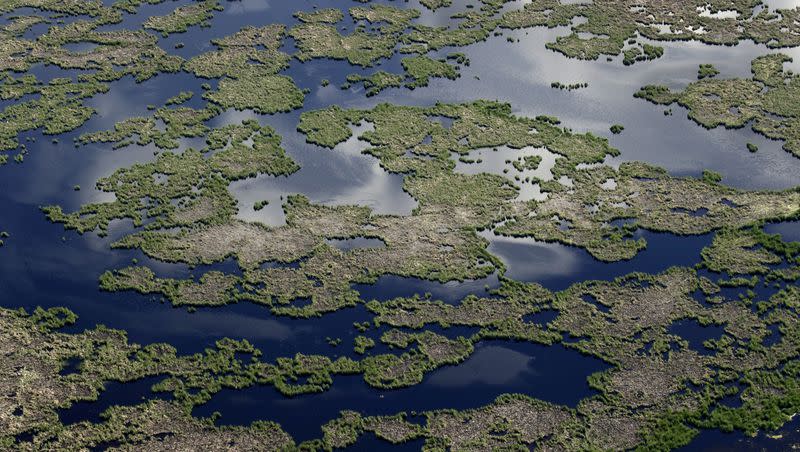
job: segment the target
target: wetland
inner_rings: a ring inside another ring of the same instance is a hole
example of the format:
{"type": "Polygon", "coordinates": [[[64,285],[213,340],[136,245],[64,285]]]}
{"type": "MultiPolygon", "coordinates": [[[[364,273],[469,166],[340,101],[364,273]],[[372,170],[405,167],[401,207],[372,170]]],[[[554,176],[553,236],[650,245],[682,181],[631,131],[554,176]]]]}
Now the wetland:
{"type": "Polygon", "coordinates": [[[800,8],[790,2],[743,0],[669,2],[456,0],[279,2],[270,0],[13,0],[0,6],[0,346],[0,450],[383,450],[637,450],[783,448],[800,443],[800,306],[800,77],[800,8]]]}

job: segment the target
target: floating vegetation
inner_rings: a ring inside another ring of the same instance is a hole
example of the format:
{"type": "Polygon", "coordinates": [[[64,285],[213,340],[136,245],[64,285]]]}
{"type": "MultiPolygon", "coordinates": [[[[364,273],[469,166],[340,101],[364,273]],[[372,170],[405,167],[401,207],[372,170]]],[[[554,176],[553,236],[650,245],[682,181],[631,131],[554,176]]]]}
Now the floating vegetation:
{"type": "Polygon", "coordinates": [[[127,146],[134,143],[133,137],[138,137],[135,143],[141,146],[153,143],[161,149],[175,149],[179,147],[179,138],[201,137],[210,131],[204,123],[210,119],[218,115],[221,111],[218,107],[210,106],[200,110],[185,107],[169,108],[163,107],[155,111],[151,117],[135,117],[124,120],[116,124],[113,130],[82,134],[77,141],[82,144],[102,142],[107,143],[114,143],[115,148],[127,146]],[[158,124],[164,124],[163,130],[158,124]]]}
{"type": "Polygon", "coordinates": [[[329,8],[325,9],[320,9],[313,12],[304,12],[300,11],[295,13],[295,16],[301,21],[307,23],[337,23],[343,19],[343,14],[341,10],[334,8],[329,8]]]}
{"type": "Polygon", "coordinates": [[[538,155],[533,155],[531,156],[524,156],[517,159],[511,162],[513,167],[520,172],[528,170],[536,170],[542,161],[542,157],[538,155]]]}
{"type": "Polygon", "coordinates": [[[580,83],[568,84],[564,84],[560,82],[552,82],[550,86],[553,88],[557,89],[570,91],[585,88],[589,86],[587,82],[580,83]]]}
{"type": "Polygon", "coordinates": [[[194,95],[194,93],[190,91],[182,91],[177,95],[166,100],[164,105],[175,105],[182,104],[190,100],[194,95]]]}
{"type": "Polygon", "coordinates": [[[398,74],[394,74],[383,71],[378,71],[368,76],[364,76],[357,74],[351,74],[347,76],[348,83],[346,86],[347,89],[352,84],[362,83],[366,91],[366,96],[373,96],[385,89],[393,87],[398,87],[402,86],[406,78],[404,75],[398,74]]]}
{"type": "Polygon", "coordinates": [[[638,61],[645,61],[652,60],[662,57],[664,51],[662,47],[658,46],[654,46],[647,44],[642,44],[642,48],[636,47],[628,49],[623,52],[623,65],[631,65],[638,61]]]}
{"type": "MultiPolygon", "coordinates": [[[[74,15],[89,15],[93,20],[53,26],[45,33],[30,41],[21,36],[26,30],[45,19],[19,19],[0,30],[3,40],[0,50],[0,71],[3,75],[0,99],[16,101],[0,112],[0,151],[11,151],[19,146],[18,137],[21,133],[41,129],[47,135],[56,135],[74,130],[88,121],[95,111],[83,102],[98,94],[108,92],[108,83],[130,75],[138,82],[143,82],[162,72],[177,72],[180,68],[183,59],[168,54],[157,45],[157,38],[143,31],[128,30],[96,31],[101,27],[122,21],[119,12],[103,6],[98,2],[59,2],[22,0],[4,4],[0,9],[0,14],[25,6],[52,12],[74,15]],[[9,72],[27,72],[36,64],[54,65],[60,69],[90,71],[74,80],[67,78],[54,78],[44,83],[30,73],[16,77],[9,72]],[[94,44],[91,50],[80,52],[66,50],[65,45],[86,42],[94,44]]],[[[24,159],[21,153],[14,159],[19,163],[24,159]]],[[[4,162],[9,158],[3,155],[0,159],[4,162]]]]}
{"type": "Polygon", "coordinates": [[[711,64],[700,64],[699,66],[697,78],[699,79],[710,78],[714,77],[719,74],[719,70],[718,70],[711,64]]]}
{"type": "MultiPolygon", "coordinates": [[[[449,46],[467,46],[486,39],[504,28],[512,29],[538,27],[571,26],[572,34],[560,37],[545,46],[569,57],[584,59],[596,59],[603,55],[623,55],[623,64],[629,65],[635,62],[658,59],[663,55],[664,48],[641,41],[645,39],[658,41],[695,40],[710,44],[732,44],[748,39],[774,47],[788,47],[800,44],[796,10],[757,11],[755,4],[736,4],[730,7],[738,13],[735,18],[716,17],[703,1],[675,3],[661,8],[602,0],[584,3],[564,3],[549,0],[527,3],[521,8],[502,12],[502,3],[483,1],[479,9],[468,9],[451,17],[459,24],[454,28],[425,26],[414,22],[420,12],[381,5],[350,8],[349,13],[355,21],[363,20],[374,26],[369,29],[361,24],[350,35],[342,35],[333,25],[341,21],[342,15],[329,10],[320,10],[313,13],[298,13],[297,17],[304,22],[288,31],[297,41],[300,51],[298,58],[303,61],[314,58],[344,59],[355,65],[372,66],[380,59],[392,57],[398,44],[400,52],[422,54],[449,46]],[[573,18],[586,18],[585,22],[573,24],[573,18]]],[[[430,1],[422,4],[430,9],[448,6],[449,2],[430,1]]]]}

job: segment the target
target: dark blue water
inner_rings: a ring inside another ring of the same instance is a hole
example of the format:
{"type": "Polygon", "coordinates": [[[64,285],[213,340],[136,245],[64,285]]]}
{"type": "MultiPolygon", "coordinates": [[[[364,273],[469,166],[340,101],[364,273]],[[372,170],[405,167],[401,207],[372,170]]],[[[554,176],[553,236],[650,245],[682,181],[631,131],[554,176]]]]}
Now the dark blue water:
{"type": "Polygon", "coordinates": [[[298,441],[319,437],[320,431],[315,428],[338,416],[339,411],[346,409],[356,410],[368,415],[389,415],[402,411],[411,412],[446,408],[465,409],[486,405],[503,393],[522,393],[554,403],[573,406],[581,399],[592,394],[586,379],[591,374],[605,369],[609,366],[598,359],[583,357],[577,352],[558,345],[549,347],[535,344],[494,341],[487,341],[477,346],[472,356],[460,365],[443,367],[427,375],[422,384],[397,390],[376,390],[369,387],[360,376],[335,376],[333,387],[322,394],[304,395],[286,399],[271,386],[257,387],[240,391],[224,390],[213,397],[211,401],[195,409],[194,415],[209,416],[216,411],[221,413],[220,423],[242,425],[264,417],[277,422],[298,441]]]}
{"type": "Polygon", "coordinates": [[[708,340],[719,340],[724,333],[724,327],[716,325],[708,325],[706,326],[700,325],[698,321],[694,319],[685,319],[674,322],[668,330],[669,333],[679,336],[688,341],[689,348],[702,355],[713,355],[715,351],[705,347],[704,342],[708,340]]]}
{"type": "Polygon", "coordinates": [[[647,241],[647,248],[630,260],[607,263],[596,260],[584,249],[553,243],[546,243],[526,238],[514,238],[491,235],[489,251],[500,258],[507,267],[505,276],[512,279],[539,283],[551,290],[563,290],[575,282],[594,279],[609,280],[633,272],[659,273],[673,266],[692,266],[698,262],[702,248],[711,244],[713,233],[695,236],[680,236],[668,233],[656,233],[648,231],[639,231],[634,239],[641,237],[647,241]]]}
{"type": "MultiPolygon", "coordinates": [[[[352,340],[361,333],[379,343],[367,353],[399,352],[378,341],[386,326],[360,333],[352,326],[372,319],[362,305],[316,319],[298,320],[274,317],[265,306],[243,303],[193,312],[174,308],[151,295],[99,292],[97,278],[107,269],[128,266],[136,259],[162,276],[197,277],[210,269],[239,272],[234,261],[196,268],[153,261],[137,251],[109,249],[110,243],[131,231],[131,222],[114,222],[108,238],[77,234],[47,222],[38,207],[57,203],[69,212],[88,202],[102,202],[113,198],[94,189],[95,181],[119,168],[153,159],[154,146],[134,146],[113,152],[108,145],[72,146],[73,140],[83,133],[109,129],[118,120],[149,113],[147,104],[159,105],[181,91],[193,90],[196,96],[185,105],[201,108],[201,83],[217,84],[181,73],[159,75],[141,84],[128,77],[110,84],[110,91],[87,102],[99,111],[80,129],[60,136],[58,145],[38,131],[21,134],[21,143],[31,136],[24,164],[0,165],[0,230],[12,234],[0,249],[0,305],[7,307],[66,306],[80,315],[79,322],[65,331],[78,332],[100,323],[127,330],[132,342],[170,342],[182,353],[197,353],[223,337],[248,340],[264,351],[264,361],[299,353],[359,357],[352,349],[352,340]],[[325,338],[343,339],[333,348],[325,338]]],[[[391,89],[366,99],[360,86],[339,89],[349,73],[369,74],[378,69],[399,72],[401,55],[382,61],[374,68],[362,68],[335,61],[292,62],[286,71],[300,87],[310,89],[303,111],[335,105],[366,109],[385,101],[417,106],[485,98],[511,102],[515,112],[523,115],[556,114],[566,126],[608,137],[623,155],[611,162],[640,159],[660,165],[677,175],[698,175],[706,168],[724,174],[723,183],[747,189],[781,189],[800,185],[800,161],[780,149],[781,143],[768,140],[748,130],[706,130],[687,119],[683,109],[672,106],[676,114],[665,118],[660,107],[630,97],[643,84],[663,82],[678,88],[693,80],[699,63],[712,63],[726,76],[749,76],[749,59],[768,50],[747,42],[734,47],[713,47],[687,43],[668,43],[666,55],[658,61],[624,68],[617,62],[571,60],[544,48],[544,42],[569,31],[558,28],[508,33],[522,41],[511,45],[503,36],[457,50],[466,53],[471,61],[457,81],[432,80],[429,87],[413,90],[391,89]],[[551,81],[590,81],[590,87],[572,93],[549,88],[551,81]],[[624,133],[610,137],[607,128],[615,122],[626,126],[624,133]],[[759,145],[759,153],[745,152],[747,141],[759,145]],[[332,82],[327,88],[319,85],[324,77],[332,82]]],[[[271,387],[223,391],[194,412],[205,417],[218,410],[223,424],[246,424],[257,419],[277,420],[299,441],[321,436],[320,426],[346,408],[372,415],[441,408],[474,408],[491,402],[498,394],[516,392],[571,406],[591,393],[585,378],[607,365],[559,345],[553,347],[492,341],[482,343],[465,363],[431,372],[419,386],[393,391],[377,391],[368,387],[360,376],[337,377],[327,393],[285,399],[271,387]]],[[[373,158],[360,155],[363,145],[354,140],[331,151],[308,144],[295,130],[301,111],[267,116],[230,110],[212,121],[213,126],[254,118],[277,129],[288,152],[303,168],[288,178],[261,177],[232,184],[244,219],[281,224],[280,196],[305,192],[313,201],[333,205],[352,203],[369,205],[379,213],[407,215],[417,204],[402,191],[402,176],[385,173],[373,158]],[[269,199],[271,204],[261,212],[251,210],[254,200],[269,199]]],[[[540,283],[554,291],[586,279],[610,279],[633,271],[660,272],[673,265],[693,265],[713,236],[679,236],[644,231],[649,247],[630,261],[602,264],[580,248],[503,238],[492,238],[489,250],[506,264],[505,277],[540,283]]],[[[186,59],[211,49],[210,40],[233,33],[245,25],[294,24],[293,11],[344,5],[332,0],[284,2],[247,0],[225,3],[226,11],[215,15],[210,28],[196,28],[160,40],[161,47],[186,59]]],[[[485,296],[499,284],[497,274],[477,281],[442,283],[386,275],[373,285],[355,285],[364,301],[430,293],[432,298],[455,303],[470,294],[485,296]]],[[[158,377],[131,383],[108,383],[98,403],[79,403],[59,414],[64,422],[95,421],[109,405],[140,403],[158,377]]],[[[703,431],[689,450],[779,448],[793,443],[703,431]]],[[[101,30],[134,28],[149,16],[166,14],[179,4],[169,1],[161,5],[141,7],[140,12],[101,30]]],[[[673,327],[698,352],[704,340],[718,333],[717,327],[701,327],[690,322],[673,327]]],[[[787,240],[800,240],[800,222],[767,225],[767,232],[780,233],[787,240]]],[[[43,81],[80,73],[38,64],[33,71],[43,81]]],[[[423,14],[422,23],[446,24],[454,8],[423,14]]],[[[358,450],[384,449],[389,444],[367,434],[355,445],[358,450]]],[[[448,337],[471,336],[476,328],[429,328],[448,337]]],[[[546,311],[525,320],[540,323],[550,321],[555,313],[546,311]]],[[[202,146],[202,139],[185,140],[179,150],[202,146]]],[[[30,39],[48,27],[42,23],[24,35],[30,39]]],[[[797,442],[796,420],[785,428],[797,442]]],[[[419,440],[401,447],[414,451],[422,445],[419,440]]],[[[771,291],[758,286],[759,299],[766,299],[771,291]]],[[[352,30],[353,22],[346,14],[342,25],[352,30]]],[[[736,289],[723,289],[723,295],[735,297],[736,289]]],[[[289,39],[283,50],[295,51],[289,39]]],[[[776,331],[765,342],[778,340],[776,331]]]]}
{"type": "Polygon", "coordinates": [[[355,237],[356,238],[342,239],[330,239],[326,240],[326,243],[344,252],[356,249],[385,248],[386,244],[382,240],[377,238],[355,237]]]}
{"type": "Polygon", "coordinates": [[[493,274],[485,278],[460,282],[454,281],[442,283],[414,278],[408,278],[391,275],[386,275],[379,277],[375,284],[356,284],[352,287],[358,291],[362,299],[385,301],[400,297],[409,297],[416,294],[423,295],[430,294],[430,299],[443,301],[455,304],[471,293],[479,296],[490,297],[489,290],[497,288],[499,284],[498,276],[493,274]]]}
{"type": "Polygon", "coordinates": [[[772,234],[780,234],[782,239],[785,241],[800,241],[800,221],[794,221],[790,222],[770,223],[765,226],[765,231],[772,234]]]}
{"type": "Polygon", "coordinates": [[[717,430],[707,430],[701,431],[690,444],[680,449],[685,452],[704,451],[724,452],[733,450],[750,452],[777,451],[795,450],[797,444],[800,440],[800,420],[796,417],[776,432],[772,432],[768,434],[760,433],[754,438],[737,431],[728,433],[717,430]]]}
{"type": "Polygon", "coordinates": [[[76,402],[70,407],[59,411],[59,417],[62,423],[67,425],[83,421],[98,423],[103,421],[102,414],[110,407],[116,405],[137,405],[155,397],[167,400],[172,398],[170,394],[162,393],[153,394],[151,387],[163,379],[158,377],[149,377],[129,383],[111,382],[106,382],[104,390],[97,401],[76,402]]]}

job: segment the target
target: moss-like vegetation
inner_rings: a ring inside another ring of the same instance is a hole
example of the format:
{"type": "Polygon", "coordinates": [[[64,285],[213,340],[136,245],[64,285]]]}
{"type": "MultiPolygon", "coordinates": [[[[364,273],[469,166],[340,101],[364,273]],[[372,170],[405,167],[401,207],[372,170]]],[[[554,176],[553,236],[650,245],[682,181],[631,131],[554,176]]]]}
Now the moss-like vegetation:
{"type": "Polygon", "coordinates": [[[652,60],[662,57],[664,51],[662,47],[649,45],[649,44],[644,43],[641,48],[637,47],[633,47],[623,51],[623,65],[631,65],[638,61],[645,61],[652,60]]]}
{"type": "Polygon", "coordinates": [[[14,79],[9,76],[3,85],[2,98],[7,99],[18,99],[27,94],[37,94],[36,98],[26,101],[16,103],[5,108],[0,115],[0,150],[5,151],[13,150],[20,146],[18,139],[20,133],[41,128],[46,135],[56,135],[76,129],[87,121],[95,113],[94,109],[83,104],[83,100],[108,90],[107,85],[95,81],[74,83],[65,79],[56,79],[47,84],[41,84],[32,76],[27,76],[20,79],[14,79]]]}
{"type": "Polygon", "coordinates": [[[450,64],[445,60],[435,60],[425,56],[403,58],[401,62],[404,72],[403,74],[394,74],[383,71],[379,71],[367,76],[356,74],[350,74],[347,78],[348,83],[363,83],[367,96],[372,96],[387,88],[405,86],[411,89],[427,86],[431,78],[447,78],[453,80],[460,77],[456,67],[450,64]]]}
{"type": "Polygon", "coordinates": [[[297,88],[292,79],[286,76],[265,74],[260,71],[251,71],[237,74],[236,78],[228,78],[221,81],[217,91],[210,92],[204,95],[205,98],[225,108],[234,108],[238,110],[250,109],[257,113],[266,114],[289,111],[302,107],[304,98],[304,94],[297,88]]]}
{"type": "Polygon", "coordinates": [[[165,105],[177,105],[182,104],[188,101],[193,97],[194,93],[190,91],[182,91],[177,95],[170,98],[165,101],[165,105]]]}
{"type": "Polygon", "coordinates": [[[188,150],[181,154],[163,153],[153,162],[117,171],[112,177],[98,181],[98,189],[117,193],[117,199],[112,203],[87,205],[77,214],[63,215],[58,208],[45,208],[50,217],[80,231],[107,230],[109,222],[114,219],[131,218],[139,226],[148,218],[160,218],[157,222],[148,224],[148,228],[169,227],[198,223],[205,224],[221,223],[234,213],[234,202],[227,190],[227,183],[259,174],[288,175],[299,169],[280,146],[281,140],[270,127],[261,127],[256,121],[250,120],[238,125],[230,125],[208,131],[206,148],[201,151],[188,150]]]}
{"type": "Polygon", "coordinates": [[[216,427],[211,419],[197,419],[190,416],[191,407],[225,387],[241,387],[273,374],[277,376],[282,367],[258,362],[259,351],[245,341],[222,340],[202,353],[190,356],[178,356],[174,348],[166,344],[137,345],[128,343],[124,332],[99,327],[76,334],[59,333],[57,329],[75,322],[76,316],[67,309],[53,308],[48,310],[38,309],[31,314],[7,309],[0,310],[1,340],[8,368],[0,374],[0,382],[6,401],[0,413],[0,445],[7,449],[24,450],[78,450],[112,442],[138,448],[184,444],[205,445],[212,448],[233,442],[271,448],[293,446],[293,440],[274,423],[259,422],[245,428],[216,427]],[[153,387],[154,391],[173,393],[173,401],[154,399],[135,406],[113,407],[106,411],[103,421],[96,424],[84,421],[69,425],[62,425],[56,410],[71,407],[75,402],[96,400],[108,381],[133,381],[148,376],[161,376],[163,381],[153,387]],[[69,361],[78,361],[77,368],[67,373],[62,372],[69,361]],[[237,356],[253,356],[254,362],[242,362],[237,356]],[[226,376],[219,373],[218,369],[225,369],[226,376]]]}
{"type": "Polygon", "coordinates": [[[364,76],[357,74],[351,74],[347,76],[348,84],[352,84],[363,83],[367,96],[373,96],[385,89],[393,87],[401,87],[405,79],[404,75],[389,73],[385,71],[378,71],[368,76],[364,76]]]}
{"type": "Polygon", "coordinates": [[[430,58],[422,56],[423,57],[411,57],[402,59],[401,63],[408,76],[413,80],[405,85],[411,88],[427,86],[430,78],[447,78],[453,80],[457,78],[458,74],[454,67],[443,60],[434,60],[430,58]]]}
{"type": "MultiPolygon", "coordinates": [[[[420,54],[406,59],[404,75],[379,72],[366,77],[354,76],[350,83],[365,83],[367,96],[393,86],[423,87],[430,77],[456,78],[458,70],[423,54],[447,46],[465,46],[485,39],[499,28],[568,25],[574,17],[585,17],[589,21],[573,26],[573,35],[562,37],[547,46],[572,57],[593,59],[603,54],[625,54],[624,62],[658,58],[664,49],[636,40],[640,36],[656,40],[696,39],[703,42],[731,44],[743,39],[752,39],[776,47],[795,45],[796,11],[763,9],[750,20],[743,19],[753,15],[754,4],[735,2],[728,7],[737,13],[734,19],[717,18],[714,14],[718,11],[702,2],[674,4],[661,11],[639,5],[632,7],[601,1],[588,4],[561,4],[550,0],[528,4],[521,9],[501,12],[502,3],[484,1],[477,10],[469,8],[453,16],[458,26],[451,29],[424,26],[414,23],[420,12],[381,5],[351,8],[349,12],[354,20],[367,22],[348,35],[343,35],[334,27],[344,16],[337,8],[295,14],[302,23],[289,30],[301,51],[295,56],[304,61],[311,58],[345,59],[354,64],[370,66],[380,59],[391,57],[397,51],[420,54]]],[[[35,16],[21,16],[1,30],[8,37],[0,51],[3,63],[0,68],[23,72],[40,61],[68,69],[94,70],[91,80],[101,82],[114,80],[132,73],[140,82],[160,72],[174,72],[182,66],[180,58],[168,55],[156,45],[154,36],[138,31],[96,31],[97,27],[121,22],[120,11],[135,12],[142,3],[155,4],[161,0],[121,0],[108,8],[97,2],[61,3],[47,0],[17,0],[3,5],[0,13],[26,7],[76,16],[87,15],[93,19],[55,27],[34,41],[23,39],[21,33],[45,19],[35,16]],[[98,46],[87,52],[70,52],[60,46],[79,42],[90,42],[98,46]]],[[[220,49],[196,57],[184,67],[201,77],[222,77],[218,91],[204,93],[205,98],[226,108],[251,109],[260,113],[273,113],[291,110],[302,105],[304,95],[289,78],[276,74],[285,67],[289,56],[278,51],[284,27],[275,25],[259,28],[247,28],[232,36],[214,42],[220,49]]],[[[190,26],[207,24],[213,10],[222,8],[217,0],[204,0],[179,7],[168,15],[148,18],[143,26],[166,34],[184,31],[190,26]]],[[[78,100],[76,104],[33,105],[35,115],[8,114],[17,118],[37,118],[48,115],[49,132],[71,130],[86,121],[91,111],[78,100]]],[[[793,153],[791,139],[773,119],[757,126],[768,136],[790,141],[787,147],[793,153]]],[[[40,128],[36,121],[17,121],[17,126],[7,134],[40,128]]],[[[433,9],[446,6],[448,2],[434,2],[424,5],[433,9]]],[[[715,69],[705,64],[699,71],[707,76],[715,69]]],[[[6,138],[2,144],[9,151],[15,140],[6,138]]],[[[456,55],[458,64],[469,64],[456,55]]]]}
{"type": "MultiPolygon", "coordinates": [[[[369,25],[359,24],[351,34],[343,34],[334,26],[343,19],[339,10],[320,10],[309,13],[302,12],[295,15],[303,22],[288,32],[297,41],[300,51],[297,57],[302,61],[317,58],[342,59],[359,66],[372,66],[381,59],[392,57],[400,44],[399,52],[420,55],[449,46],[466,46],[486,39],[493,34],[499,35],[499,29],[512,28],[571,26],[573,33],[546,44],[548,48],[575,58],[596,59],[603,55],[622,55],[624,65],[661,58],[664,48],[644,42],[644,38],[657,41],[696,40],[712,44],[734,44],[747,38],[774,47],[794,46],[800,43],[796,38],[797,24],[795,10],[772,11],[765,9],[754,15],[756,3],[738,1],[725,6],[736,13],[736,18],[722,18],[714,15],[723,10],[701,1],[677,3],[660,8],[602,0],[593,2],[564,4],[554,0],[526,3],[523,8],[503,11],[503,2],[485,1],[476,9],[471,5],[451,17],[457,27],[433,27],[414,23],[420,12],[381,5],[351,8],[349,12],[353,19],[366,21],[369,25]],[[585,22],[573,24],[573,18],[586,18],[585,22]]],[[[372,94],[387,86],[399,86],[400,79],[390,80],[389,73],[379,72],[372,76],[356,78],[358,82],[368,80],[368,93],[372,94]]],[[[425,7],[432,9],[447,6],[450,2],[422,2],[425,7]]],[[[706,71],[715,70],[704,66],[706,71]]]]}
{"type": "Polygon", "coordinates": [[[526,4],[522,9],[505,13],[499,21],[499,27],[522,28],[537,26],[571,26],[573,34],[557,38],[546,46],[570,57],[586,59],[596,59],[601,55],[617,55],[624,52],[624,62],[629,65],[636,61],[654,59],[661,56],[663,48],[642,42],[642,38],[659,41],[686,40],[695,40],[710,44],[734,44],[746,38],[773,47],[795,46],[800,42],[792,30],[798,29],[795,20],[799,13],[796,9],[772,11],[766,8],[754,15],[757,2],[733,1],[718,5],[702,1],[674,2],[662,7],[604,0],[582,4],[571,3],[565,4],[555,1],[539,1],[526,4]],[[735,18],[727,18],[714,13],[727,10],[736,12],[735,18]],[[572,19],[579,16],[587,19],[573,26],[572,19]]]}
{"type": "Polygon", "coordinates": [[[177,8],[168,15],[150,17],[144,23],[142,27],[160,32],[165,35],[176,33],[186,32],[189,27],[199,25],[208,25],[208,21],[213,17],[212,11],[223,9],[217,0],[204,0],[177,8]]]}
{"type": "Polygon", "coordinates": [[[550,86],[555,89],[571,91],[588,87],[588,82],[570,84],[566,84],[559,82],[552,82],[550,86]]]}
{"type": "MultiPolygon", "coordinates": [[[[201,109],[185,107],[169,108],[165,106],[184,104],[194,96],[192,92],[182,92],[166,101],[164,107],[156,109],[151,117],[133,117],[115,124],[114,130],[83,134],[79,139],[79,143],[102,142],[114,143],[115,148],[127,146],[134,143],[132,137],[137,136],[136,145],[146,145],[152,143],[161,149],[174,149],[179,147],[178,139],[204,136],[210,129],[205,123],[220,114],[223,108],[251,109],[258,113],[268,114],[287,111],[302,107],[304,95],[289,77],[276,74],[287,66],[288,55],[278,51],[283,38],[284,26],[271,25],[259,28],[247,27],[232,35],[212,41],[217,49],[197,56],[186,62],[183,69],[203,78],[221,78],[217,90],[213,91],[208,88],[202,97],[212,103],[201,109]]],[[[11,79],[13,83],[7,82],[9,96],[20,96],[27,93],[31,84],[29,80],[15,81],[11,79]]]]}
{"type": "Polygon", "coordinates": [[[513,167],[519,172],[522,172],[528,170],[535,170],[540,164],[542,160],[542,157],[537,155],[533,155],[531,156],[524,156],[517,159],[511,162],[513,167]]]}
{"type": "Polygon", "coordinates": [[[134,14],[138,12],[138,8],[144,4],[147,5],[156,5],[164,2],[166,0],[115,0],[112,6],[113,8],[121,10],[131,14],[134,14]]]}
{"type": "Polygon", "coordinates": [[[222,111],[217,107],[211,106],[206,108],[198,110],[187,107],[168,108],[164,107],[157,110],[149,117],[135,117],[124,120],[116,124],[113,130],[103,131],[84,134],[79,137],[78,142],[84,144],[97,142],[114,143],[114,147],[122,147],[132,144],[134,136],[139,136],[135,144],[144,145],[152,143],[162,149],[175,149],[179,147],[179,138],[203,137],[210,129],[204,123],[210,119],[216,116],[222,111]],[[159,125],[164,124],[163,130],[159,125]]]}
{"type": "Polygon", "coordinates": [[[716,235],[711,246],[703,250],[702,256],[704,265],[710,270],[716,272],[723,272],[734,275],[749,274],[761,274],[769,271],[769,266],[782,262],[782,257],[770,250],[770,240],[775,238],[766,235],[758,230],[724,230],[716,235]]]}
{"type": "Polygon", "coordinates": [[[420,0],[420,3],[427,8],[433,10],[443,7],[449,6],[452,4],[452,0],[420,0]]]}
{"type": "Polygon", "coordinates": [[[356,7],[348,10],[355,21],[363,20],[373,24],[381,24],[377,30],[369,31],[363,26],[357,27],[355,31],[348,35],[341,35],[333,24],[341,19],[341,13],[337,15],[318,12],[308,15],[299,15],[299,19],[308,18],[324,18],[328,20],[307,20],[289,30],[289,35],[293,37],[300,51],[296,57],[303,61],[315,58],[328,58],[346,60],[352,64],[363,66],[372,66],[377,60],[392,56],[404,30],[409,26],[410,20],[419,16],[419,12],[415,10],[406,10],[386,5],[372,5],[368,7],[356,7]]]}
{"type": "Polygon", "coordinates": [[[354,351],[359,354],[364,354],[369,349],[375,346],[375,341],[371,338],[363,336],[357,336],[354,340],[354,351]]]}
{"type": "Polygon", "coordinates": [[[697,77],[699,79],[710,78],[714,77],[719,74],[719,70],[716,69],[713,65],[709,64],[700,64],[699,67],[697,77]]]}
{"type": "Polygon", "coordinates": [[[294,15],[301,21],[307,23],[335,23],[340,22],[343,18],[343,14],[341,10],[334,8],[328,8],[326,9],[320,9],[313,12],[298,12],[294,15]]]}
{"type": "Polygon", "coordinates": [[[185,69],[200,77],[211,78],[223,77],[216,91],[207,91],[202,97],[223,107],[240,110],[251,109],[257,113],[268,114],[289,111],[303,106],[304,95],[291,78],[277,73],[287,66],[289,56],[278,50],[283,40],[284,28],[278,24],[257,28],[248,27],[230,36],[212,41],[218,49],[198,56],[187,62],[185,69]]]}

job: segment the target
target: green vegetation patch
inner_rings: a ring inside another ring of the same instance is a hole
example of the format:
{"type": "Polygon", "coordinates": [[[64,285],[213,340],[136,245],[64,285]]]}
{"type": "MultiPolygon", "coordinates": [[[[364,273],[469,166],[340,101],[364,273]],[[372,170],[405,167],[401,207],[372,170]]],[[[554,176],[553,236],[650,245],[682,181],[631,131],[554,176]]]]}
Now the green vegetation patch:
{"type": "Polygon", "coordinates": [[[108,86],[98,82],[84,82],[74,83],[67,79],[55,79],[47,84],[40,84],[33,76],[14,79],[9,76],[4,82],[0,95],[4,99],[18,99],[25,95],[36,94],[35,98],[10,105],[0,113],[0,150],[5,151],[13,150],[20,146],[18,135],[23,132],[40,129],[47,135],[56,135],[74,130],[84,124],[96,111],[92,108],[84,105],[81,101],[100,93],[108,92],[108,86]]]}
{"type": "Polygon", "coordinates": [[[143,24],[143,28],[155,30],[165,35],[176,33],[182,33],[187,31],[190,26],[203,25],[208,26],[208,22],[213,16],[212,11],[218,11],[223,9],[217,0],[204,0],[187,5],[179,7],[167,15],[149,17],[143,24]]]}
{"type": "Polygon", "coordinates": [[[367,76],[356,74],[349,74],[346,80],[350,83],[362,83],[367,90],[366,95],[372,96],[387,88],[404,86],[412,89],[427,86],[431,78],[445,78],[453,80],[460,76],[457,67],[450,64],[445,60],[435,60],[425,56],[402,58],[401,63],[404,70],[404,74],[394,74],[383,71],[379,71],[367,76]]]}
{"type": "Polygon", "coordinates": [[[759,230],[724,230],[716,235],[711,246],[703,250],[702,255],[704,265],[710,270],[716,272],[724,272],[735,275],[748,274],[760,274],[765,273],[769,270],[769,266],[778,264],[783,261],[782,257],[769,250],[770,237],[759,230]]]}
{"type": "Polygon", "coordinates": [[[714,77],[719,74],[719,70],[718,70],[711,64],[700,64],[699,67],[697,77],[699,79],[710,78],[714,77]]]}
{"type": "MultiPolygon", "coordinates": [[[[354,65],[371,66],[379,59],[391,57],[394,53],[394,49],[402,37],[402,31],[408,27],[411,20],[419,16],[419,11],[375,4],[368,7],[355,7],[350,9],[349,13],[355,21],[363,20],[378,27],[371,31],[363,26],[358,26],[351,34],[342,35],[330,21],[310,20],[296,26],[289,30],[289,35],[295,39],[299,52],[296,57],[303,61],[315,58],[328,58],[346,60],[354,65]]],[[[342,17],[334,14],[325,14],[320,17],[320,12],[309,14],[300,13],[299,18],[316,18],[323,17],[333,19],[342,17]]]]}
{"type": "MultiPolygon", "coordinates": [[[[688,85],[682,92],[672,92],[667,87],[650,85],[644,87],[635,95],[657,104],[667,105],[677,103],[689,110],[689,118],[706,128],[713,128],[721,125],[727,128],[740,128],[750,124],[753,130],[769,138],[784,141],[783,149],[800,158],[800,108],[800,77],[783,69],[783,64],[792,60],[783,54],[769,54],[752,60],[752,79],[728,79],[706,78],[688,85]]],[[[752,147],[748,146],[752,153],[752,147]]]]}
{"type": "Polygon", "coordinates": [[[225,108],[233,108],[239,110],[249,109],[261,114],[270,114],[280,112],[287,112],[302,107],[304,98],[303,92],[298,89],[291,78],[281,75],[266,74],[260,71],[255,70],[237,74],[236,78],[223,79],[219,84],[217,91],[212,91],[204,94],[204,98],[225,108]]]}
{"type": "Polygon", "coordinates": [[[452,5],[452,0],[420,0],[420,3],[427,8],[431,10],[435,10],[444,7],[452,5]]]}
{"type": "Polygon", "coordinates": [[[305,12],[298,12],[294,15],[301,21],[307,23],[335,23],[340,22],[343,18],[343,14],[340,9],[332,8],[328,8],[324,9],[318,9],[311,13],[305,12]]]}

